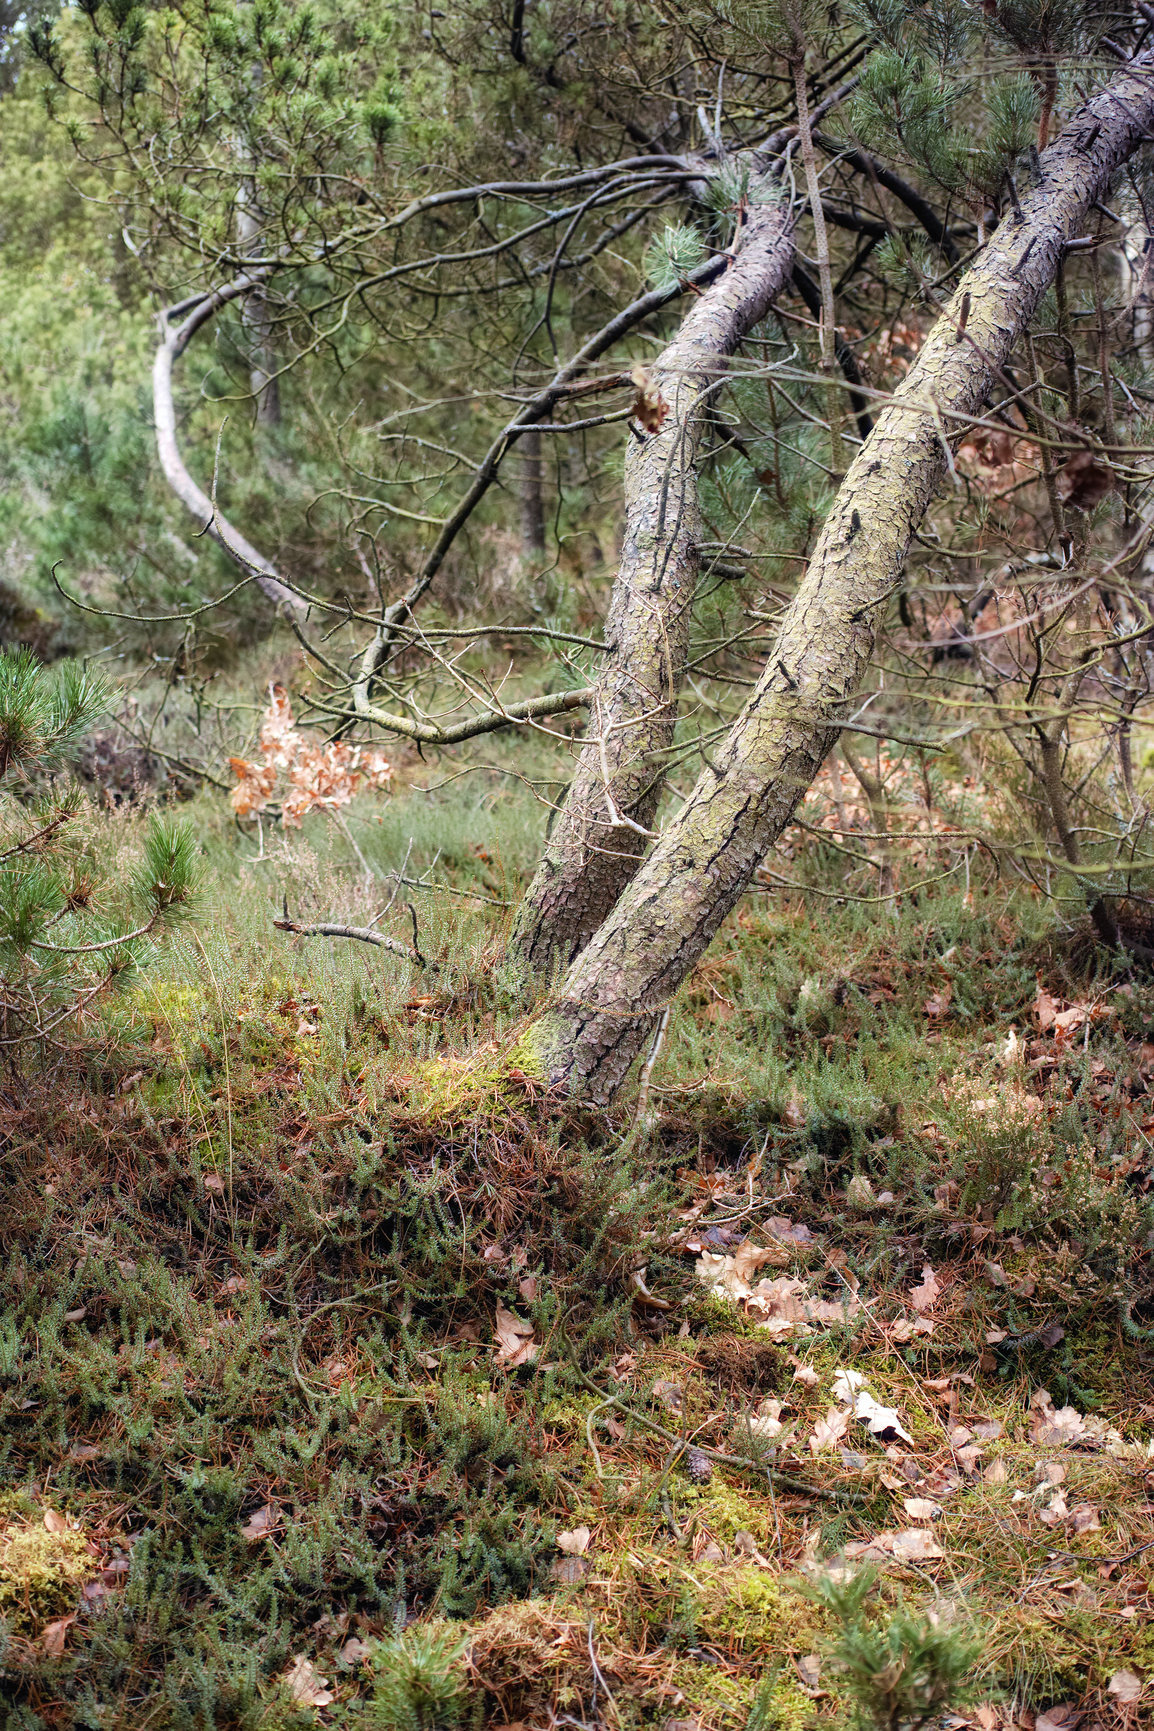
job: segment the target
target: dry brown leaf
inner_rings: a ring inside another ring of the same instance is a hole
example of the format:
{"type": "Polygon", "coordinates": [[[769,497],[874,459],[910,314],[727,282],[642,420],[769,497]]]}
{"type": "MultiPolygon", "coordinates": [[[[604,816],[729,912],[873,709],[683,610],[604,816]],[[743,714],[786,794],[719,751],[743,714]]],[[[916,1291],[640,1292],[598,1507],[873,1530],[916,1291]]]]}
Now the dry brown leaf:
{"type": "Polygon", "coordinates": [[[295,1703],[303,1706],[320,1707],[332,1704],[337,1699],[306,1654],[292,1657],[283,1679],[295,1703]]]}
{"type": "Polygon", "coordinates": [[[1101,1526],[1098,1509],[1094,1505],[1086,1504],[1076,1505],[1072,1512],[1072,1526],[1074,1534],[1099,1531],[1101,1526]]]}
{"type": "Polygon", "coordinates": [[[1073,1702],[1055,1706],[1038,1715],[1035,1721],[1035,1731],[1073,1731],[1082,1716],[1073,1702]]]}
{"type": "Polygon", "coordinates": [[[1054,1408],[1048,1391],[1041,1389],[1036,1391],[1031,1401],[1031,1435],[1035,1444],[1044,1447],[1070,1446],[1082,1440],[1086,1434],[1086,1421],[1073,1407],[1054,1408]]]}
{"type": "Polygon", "coordinates": [[[67,1517],[54,1509],[48,1508],[44,1512],[43,1520],[45,1528],[54,1535],[69,1531],[69,1523],[67,1517]]]}
{"type": "Polygon", "coordinates": [[[561,1532],[557,1536],[556,1543],[559,1550],[570,1556],[584,1556],[589,1546],[592,1531],[586,1526],[580,1526],[570,1531],[561,1532]]]}
{"type": "Polygon", "coordinates": [[[1045,1032],[1052,1026],[1059,1011],[1059,1003],[1051,994],[1039,985],[1037,990],[1033,1008],[1041,1031],[1045,1032]]]}
{"type": "Polygon", "coordinates": [[[1115,485],[1115,471],[1092,450],[1084,449],[1074,453],[1058,471],[1057,479],[1060,495],[1067,506],[1082,511],[1090,511],[1112,491],[1115,485]]]}
{"type": "Polygon", "coordinates": [[[1107,1691],[1122,1705],[1131,1705],[1138,1701],[1144,1689],[1143,1679],[1132,1670],[1124,1669],[1113,1674],[1107,1685],[1107,1691]]]}
{"type": "Polygon", "coordinates": [[[922,1313],[932,1308],[940,1295],[941,1289],[931,1265],[927,1262],[923,1267],[921,1283],[910,1290],[908,1300],[915,1310],[922,1313]]]}
{"type": "Polygon", "coordinates": [[[277,1523],[279,1512],[275,1505],[267,1504],[254,1511],[240,1529],[241,1535],[250,1542],[254,1542],[266,1536],[277,1523]]]}
{"type": "Polygon", "coordinates": [[[498,1301],[496,1305],[495,1322],[496,1334],[495,1338],[496,1362],[510,1368],[531,1363],[537,1358],[539,1348],[533,1339],[533,1325],[524,1322],[498,1301]]]}
{"type": "Polygon", "coordinates": [[[905,1511],[911,1520],[920,1521],[932,1520],[941,1516],[943,1511],[941,1506],[928,1498],[904,1498],[903,1505],[905,1511]]]}
{"type": "Polygon", "coordinates": [[[931,1019],[942,1019],[948,1012],[952,997],[952,986],[948,981],[941,990],[931,995],[925,1002],[923,1006],[924,1013],[931,1019]]]}
{"type": "Polygon", "coordinates": [[[851,1415],[848,1409],[830,1407],[825,1418],[818,1421],[812,1434],[808,1439],[808,1447],[813,1454],[834,1449],[844,1437],[848,1429],[851,1415]]]}
{"type": "Polygon", "coordinates": [[[680,1414],[683,1407],[683,1392],[681,1386],[669,1381],[658,1379],[652,1386],[652,1391],[655,1397],[670,1411],[676,1414],[680,1414]]]}
{"type": "Polygon", "coordinates": [[[77,1621],[77,1614],[74,1613],[48,1623],[42,1630],[39,1639],[40,1648],[44,1657],[56,1659],[63,1657],[68,1629],[77,1621]]]}
{"type": "Polygon", "coordinates": [[[347,1666],[351,1667],[363,1664],[371,1655],[371,1647],[357,1636],[351,1636],[342,1647],[340,1654],[341,1661],[347,1666]]]}
{"type": "Polygon", "coordinates": [[[637,390],[632,407],[632,414],[649,433],[654,434],[659,431],[668,413],[669,406],[648,369],[638,363],[632,368],[630,376],[637,390]]]}
{"type": "Polygon", "coordinates": [[[518,1283],[518,1292],[523,1301],[530,1305],[538,1299],[538,1280],[536,1276],[529,1275],[522,1278],[518,1283]]]}

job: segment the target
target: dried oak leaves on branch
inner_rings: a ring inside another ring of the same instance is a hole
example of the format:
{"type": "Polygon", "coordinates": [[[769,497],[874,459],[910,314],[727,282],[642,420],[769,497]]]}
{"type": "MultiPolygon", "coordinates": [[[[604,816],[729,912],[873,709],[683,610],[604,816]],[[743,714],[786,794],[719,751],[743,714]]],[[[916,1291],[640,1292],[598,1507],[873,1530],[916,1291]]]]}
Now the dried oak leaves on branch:
{"type": "Polygon", "coordinates": [[[333,811],[348,804],[361,791],[388,789],[393,771],[383,753],[332,740],[322,745],[297,730],[288,694],[281,685],[270,685],[270,705],[263,718],[258,740],[258,759],[251,761],[231,756],[228,762],[237,782],[229,798],[239,818],[254,818],[268,809],[269,803],[280,790],[280,814],[285,826],[298,827],[306,813],[315,810],[333,811]]]}

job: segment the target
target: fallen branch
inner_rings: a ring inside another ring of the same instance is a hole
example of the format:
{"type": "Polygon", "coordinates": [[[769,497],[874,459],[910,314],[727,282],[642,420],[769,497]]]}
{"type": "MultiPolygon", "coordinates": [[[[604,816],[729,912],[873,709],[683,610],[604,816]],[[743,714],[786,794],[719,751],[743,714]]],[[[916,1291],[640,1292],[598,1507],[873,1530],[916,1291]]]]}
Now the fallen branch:
{"type": "Polygon", "coordinates": [[[409,904],[414,926],[414,944],[411,948],[398,940],[370,928],[332,922],[302,924],[285,917],[273,921],[274,928],[304,937],[319,936],[345,938],[364,942],[385,949],[402,957],[423,969],[436,966],[424,957],[417,947],[417,929],[415,912],[409,904]]]}

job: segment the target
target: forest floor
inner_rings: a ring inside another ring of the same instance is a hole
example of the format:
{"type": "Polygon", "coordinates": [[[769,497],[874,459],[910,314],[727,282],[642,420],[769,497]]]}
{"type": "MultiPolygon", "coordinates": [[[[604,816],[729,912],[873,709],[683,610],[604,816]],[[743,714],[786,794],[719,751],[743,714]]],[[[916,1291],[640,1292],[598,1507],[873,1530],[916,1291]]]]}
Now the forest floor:
{"type": "Polygon", "coordinates": [[[843,1723],[857,1700],[869,1724],[898,1726],[920,1699],[941,1725],[1089,1731],[1147,1723],[1154,1694],[1154,1218],[1154,981],[1125,965],[1107,966],[1035,896],[952,879],[888,908],[838,898],[836,860],[825,890],[748,896],[682,995],[646,1099],[609,1116],[560,1106],[505,1071],[521,1010],[498,969],[501,908],[515,893],[528,843],[502,806],[453,795],[423,817],[401,807],[359,841],[362,860],[439,857],[436,877],[462,894],[419,896],[424,973],[363,947],[290,940],[271,928],[279,908],[352,918],[376,896],[318,832],[246,865],[214,818],[215,908],[94,1030],[91,1050],[3,1088],[0,1610],[9,1623],[0,1690],[6,1726],[95,1728],[567,1726],[757,1731],[843,1723]]]}

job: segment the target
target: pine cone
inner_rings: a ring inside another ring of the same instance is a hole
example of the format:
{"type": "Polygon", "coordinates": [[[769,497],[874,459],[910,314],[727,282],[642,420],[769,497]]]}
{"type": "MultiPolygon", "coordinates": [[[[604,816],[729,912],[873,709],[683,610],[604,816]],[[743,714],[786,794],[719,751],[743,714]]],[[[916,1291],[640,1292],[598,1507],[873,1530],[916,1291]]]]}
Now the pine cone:
{"type": "Polygon", "coordinates": [[[691,1482],[696,1485],[704,1485],[710,1482],[712,1475],[712,1465],[706,1454],[699,1449],[689,1448],[685,1455],[685,1470],[691,1482]]]}

